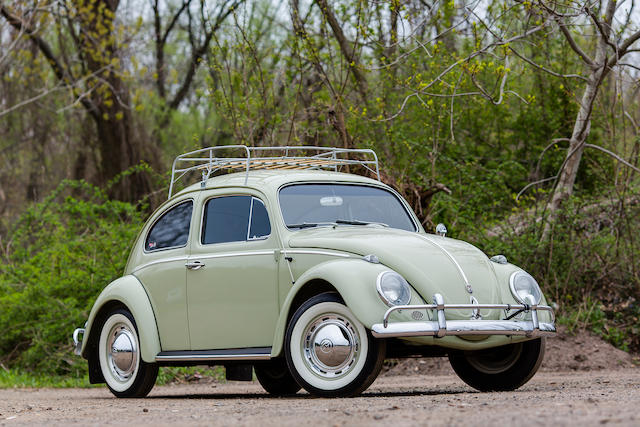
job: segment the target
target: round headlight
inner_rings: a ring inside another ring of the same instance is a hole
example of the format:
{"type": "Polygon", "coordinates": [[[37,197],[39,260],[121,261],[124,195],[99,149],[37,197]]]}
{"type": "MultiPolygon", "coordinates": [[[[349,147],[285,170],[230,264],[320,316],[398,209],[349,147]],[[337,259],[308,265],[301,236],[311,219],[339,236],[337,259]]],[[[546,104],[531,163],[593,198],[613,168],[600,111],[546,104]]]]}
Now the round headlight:
{"type": "Polygon", "coordinates": [[[377,290],[382,300],[389,306],[406,305],[410,302],[411,296],[411,290],[409,285],[405,279],[398,273],[391,271],[386,271],[379,274],[377,281],[377,290]]]}
{"type": "Polygon", "coordinates": [[[542,297],[542,293],[538,284],[532,276],[523,271],[514,272],[510,277],[510,286],[512,294],[517,301],[523,304],[530,304],[530,298],[532,298],[535,304],[539,304],[542,297]]]}

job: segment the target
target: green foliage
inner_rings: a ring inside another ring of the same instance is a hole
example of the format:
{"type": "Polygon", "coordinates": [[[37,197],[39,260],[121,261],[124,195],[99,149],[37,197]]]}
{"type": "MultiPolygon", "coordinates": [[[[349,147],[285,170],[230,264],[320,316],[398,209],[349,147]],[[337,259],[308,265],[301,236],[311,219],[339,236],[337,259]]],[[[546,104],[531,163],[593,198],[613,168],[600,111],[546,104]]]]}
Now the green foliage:
{"type": "Polygon", "coordinates": [[[554,226],[548,242],[541,242],[540,237],[544,223],[531,220],[541,213],[531,211],[517,214],[493,227],[487,232],[475,236],[466,231],[460,237],[476,244],[488,254],[505,254],[511,262],[526,269],[538,280],[548,300],[558,304],[561,322],[569,326],[569,330],[589,328],[616,346],[625,350],[640,351],[640,280],[638,268],[640,257],[640,248],[635,237],[640,224],[640,213],[634,203],[624,206],[597,199],[574,197],[564,208],[554,226]]]}
{"type": "Polygon", "coordinates": [[[78,373],[78,375],[53,375],[41,372],[27,372],[19,370],[6,370],[0,369],[0,389],[5,388],[40,388],[44,387],[51,388],[59,388],[96,387],[89,383],[88,375],[78,373]]]}
{"type": "Polygon", "coordinates": [[[45,200],[27,209],[9,232],[5,245],[5,255],[0,271],[0,326],[4,332],[0,337],[0,361],[5,365],[18,367],[24,371],[56,374],[60,375],[70,373],[75,377],[81,376],[86,369],[80,359],[72,356],[71,332],[85,322],[95,298],[104,286],[122,274],[130,246],[143,221],[143,214],[137,207],[123,202],[108,200],[100,190],[85,183],[65,181],[45,200]]]}
{"type": "MultiPolygon", "coordinates": [[[[208,146],[244,143],[250,145],[319,145],[373,148],[380,157],[384,180],[407,198],[429,230],[439,221],[447,224],[451,236],[473,242],[490,254],[503,253],[538,278],[550,300],[559,303],[562,320],[572,328],[591,328],[621,348],[640,350],[640,301],[638,181],[630,171],[600,151],[586,150],[579,170],[574,197],[558,217],[548,242],[541,242],[545,207],[556,175],[565,158],[584,82],[580,77],[588,71],[552,24],[508,45],[491,43],[517,36],[545,19],[534,3],[488,2],[479,16],[471,16],[464,3],[445,2],[435,9],[416,7],[410,2],[329,1],[354,53],[346,56],[316,1],[299,5],[305,33],[292,28],[290,4],[265,1],[242,2],[223,21],[197,58],[193,79],[181,102],[169,107],[188,73],[193,50],[217,23],[178,13],[182,3],[169,2],[160,11],[161,34],[177,19],[164,41],[162,62],[157,55],[155,17],[120,7],[118,12],[95,0],[69,2],[67,21],[42,11],[39,33],[78,80],[63,90],[49,63],[24,34],[0,41],[9,53],[0,70],[3,105],[16,105],[31,98],[38,99],[1,117],[0,150],[6,166],[0,173],[0,308],[0,363],[11,368],[0,384],[35,372],[83,377],[85,364],[71,355],[70,332],[85,320],[96,294],[122,271],[131,242],[143,220],[145,207],[108,200],[102,192],[139,174],[154,177],[148,203],[157,202],[176,154],[208,146]],[[100,162],[110,158],[98,148],[99,135],[81,100],[96,102],[109,117],[107,128],[130,118],[131,141],[149,141],[137,165],[105,178],[100,162]],[[99,189],[80,182],[65,182],[44,199],[67,176],[85,177],[103,186],[99,189]],[[552,76],[530,62],[574,78],[552,76]],[[75,39],[71,29],[80,30],[91,38],[75,39]],[[76,55],[100,69],[86,69],[76,55]],[[358,83],[353,71],[358,71],[365,81],[358,83]],[[449,190],[428,193],[439,185],[449,190]],[[42,98],[46,88],[58,88],[42,98]],[[523,191],[528,184],[548,179],[523,191]]],[[[593,111],[587,143],[601,145],[637,166],[640,135],[637,128],[638,94],[628,82],[634,78],[617,69],[603,83],[593,111]]],[[[588,50],[595,41],[587,21],[570,26],[576,40],[588,50]]],[[[167,370],[166,379],[195,374],[196,370],[167,370]]],[[[28,10],[28,2],[16,2],[15,11],[28,10]]],[[[215,1],[203,16],[215,17],[215,1]]]]}
{"type": "MultiPolygon", "coordinates": [[[[41,387],[54,388],[103,387],[103,385],[90,385],[87,373],[80,370],[76,373],[79,375],[52,375],[45,372],[37,371],[25,371],[17,369],[0,369],[0,389],[5,388],[43,388],[41,387]]],[[[156,384],[161,385],[169,384],[198,382],[202,379],[207,378],[219,382],[225,382],[225,369],[221,366],[213,367],[163,367],[160,369],[156,384]]]]}

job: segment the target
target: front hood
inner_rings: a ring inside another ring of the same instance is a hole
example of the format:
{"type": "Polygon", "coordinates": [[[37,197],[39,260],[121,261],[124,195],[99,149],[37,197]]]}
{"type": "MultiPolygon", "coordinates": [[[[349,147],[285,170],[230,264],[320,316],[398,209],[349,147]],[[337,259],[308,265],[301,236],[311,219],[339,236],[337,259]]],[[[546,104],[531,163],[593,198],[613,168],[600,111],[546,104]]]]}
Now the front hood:
{"type": "MultiPolygon", "coordinates": [[[[442,293],[446,304],[469,304],[472,295],[480,303],[502,303],[498,286],[508,286],[508,284],[498,284],[490,261],[484,253],[472,245],[455,239],[388,228],[368,227],[359,226],[353,227],[342,226],[334,228],[325,227],[299,231],[289,239],[290,248],[314,248],[331,249],[363,255],[373,254],[377,256],[382,264],[401,274],[423,298],[430,304],[434,293],[442,293]],[[468,292],[468,283],[472,292],[468,292]]],[[[469,318],[468,312],[448,311],[448,317],[469,318]]]]}

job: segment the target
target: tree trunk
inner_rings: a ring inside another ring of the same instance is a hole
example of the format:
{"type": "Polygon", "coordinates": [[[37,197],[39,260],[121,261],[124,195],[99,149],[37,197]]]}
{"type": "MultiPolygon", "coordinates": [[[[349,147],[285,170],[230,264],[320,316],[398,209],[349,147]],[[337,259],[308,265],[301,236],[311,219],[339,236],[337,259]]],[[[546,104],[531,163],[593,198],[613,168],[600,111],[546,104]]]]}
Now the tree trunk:
{"type": "Polygon", "coordinates": [[[571,196],[584,149],[584,144],[590,132],[591,116],[594,102],[598,92],[602,77],[602,73],[600,69],[591,75],[584,91],[576,118],[567,154],[562,168],[559,173],[557,184],[548,207],[551,216],[558,210],[562,203],[571,196]]]}
{"type": "Polygon", "coordinates": [[[86,60],[88,70],[98,78],[88,80],[93,89],[91,96],[92,104],[95,110],[90,112],[97,129],[99,160],[98,181],[103,186],[111,183],[108,191],[110,196],[125,201],[137,201],[152,191],[152,184],[146,171],[135,171],[119,176],[122,172],[140,165],[142,161],[155,164],[144,157],[145,143],[134,136],[128,85],[122,79],[115,34],[114,19],[120,0],[93,0],[88,3],[90,13],[79,13],[82,28],[81,45],[82,55],[86,60]],[[101,38],[90,36],[105,33],[101,38]]]}

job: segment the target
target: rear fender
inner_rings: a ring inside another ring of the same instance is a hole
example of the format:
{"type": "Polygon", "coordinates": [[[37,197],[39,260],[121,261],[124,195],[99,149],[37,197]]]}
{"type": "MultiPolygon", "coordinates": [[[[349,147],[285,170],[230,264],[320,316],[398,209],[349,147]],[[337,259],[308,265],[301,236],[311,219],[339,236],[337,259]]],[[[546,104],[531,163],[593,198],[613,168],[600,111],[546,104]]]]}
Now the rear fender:
{"type": "Polygon", "coordinates": [[[161,351],[160,341],[155,316],[147,294],[142,285],[134,275],[127,275],[112,282],[101,292],[93,306],[88,319],[85,334],[87,338],[83,340],[81,352],[83,357],[89,359],[91,348],[95,347],[99,338],[101,324],[110,311],[119,306],[125,306],[131,313],[135,320],[139,335],[141,356],[142,360],[148,363],[153,363],[157,354],[161,351]]]}

